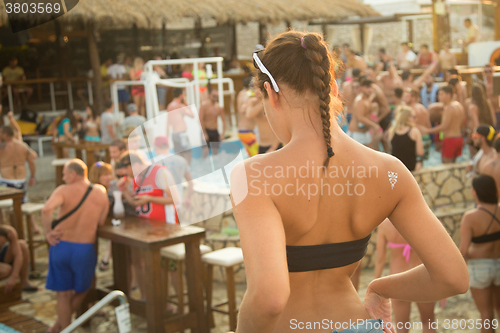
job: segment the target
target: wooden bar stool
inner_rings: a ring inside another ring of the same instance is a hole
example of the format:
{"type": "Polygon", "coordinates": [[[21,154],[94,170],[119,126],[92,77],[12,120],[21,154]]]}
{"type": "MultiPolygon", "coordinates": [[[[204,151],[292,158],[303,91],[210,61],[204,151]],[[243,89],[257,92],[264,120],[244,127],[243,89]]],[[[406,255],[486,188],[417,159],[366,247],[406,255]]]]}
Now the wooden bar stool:
{"type": "Polygon", "coordinates": [[[63,184],[63,179],[62,181],[63,173],[63,168],[66,162],[70,161],[72,159],[66,158],[62,158],[58,159],[55,159],[51,161],[51,165],[55,167],[56,167],[56,186],[63,184]]]}
{"type": "Polygon", "coordinates": [[[236,329],[237,316],[238,310],[236,306],[235,281],[234,276],[234,266],[238,265],[243,263],[243,258],[242,249],[235,247],[228,247],[202,255],[202,262],[207,264],[206,294],[207,302],[207,314],[208,324],[209,326],[213,315],[213,311],[229,315],[229,331],[235,331],[236,329]],[[213,266],[220,266],[225,268],[226,272],[227,301],[212,305],[213,266]],[[219,309],[219,307],[228,303],[229,310],[227,311],[219,309]]]}
{"type": "MultiPolygon", "coordinates": [[[[168,296],[169,281],[168,272],[168,263],[163,271],[165,284],[164,290],[165,292],[165,300],[166,298],[168,303],[170,298],[177,298],[177,305],[179,314],[184,314],[184,284],[183,279],[184,271],[185,249],[185,244],[179,243],[171,246],[163,247],[160,252],[162,257],[168,259],[176,261],[178,278],[177,287],[177,295],[174,295],[171,297],[168,296]]],[[[208,246],[201,244],[200,249],[201,256],[213,250],[208,246]]]]}
{"type": "Polygon", "coordinates": [[[44,245],[48,245],[48,244],[44,237],[43,240],[34,240],[33,226],[31,220],[34,214],[40,212],[43,208],[45,204],[37,203],[24,203],[21,207],[23,214],[26,218],[26,222],[27,228],[26,228],[28,235],[28,245],[30,256],[31,272],[35,271],[35,259],[34,250],[38,247],[44,245]]]}

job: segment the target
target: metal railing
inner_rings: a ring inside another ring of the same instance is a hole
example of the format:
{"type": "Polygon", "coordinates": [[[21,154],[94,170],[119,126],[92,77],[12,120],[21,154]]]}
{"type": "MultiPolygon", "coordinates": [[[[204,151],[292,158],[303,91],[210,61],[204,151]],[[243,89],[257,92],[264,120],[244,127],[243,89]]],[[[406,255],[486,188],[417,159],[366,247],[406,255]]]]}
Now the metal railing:
{"type": "Polygon", "coordinates": [[[66,333],[73,332],[77,328],[81,326],[101,309],[112,302],[116,299],[120,299],[120,305],[128,303],[127,297],[123,292],[119,291],[112,291],[93,306],[82,315],[76,319],[76,320],[63,330],[62,329],[61,333],[66,333]]]}

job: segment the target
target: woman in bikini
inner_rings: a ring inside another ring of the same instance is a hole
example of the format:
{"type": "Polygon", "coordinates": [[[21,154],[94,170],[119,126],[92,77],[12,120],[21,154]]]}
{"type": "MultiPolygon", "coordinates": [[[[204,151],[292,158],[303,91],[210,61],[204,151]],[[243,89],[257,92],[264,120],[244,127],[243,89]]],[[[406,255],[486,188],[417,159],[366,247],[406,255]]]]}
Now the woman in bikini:
{"type": "MultiPolygon", "coordinates": [[[[389,269],[389,275],[396,274],[407,271],[422,264],[417,255],[412,251],[411,247],[393,225],[389,219],[385,219],[379,226],[377,230],[376,256],[375,271],[375,279],[381,278],[386,261],[386,249],[388,244],[391,250],[391,257],[389,269]]],[[[392,301],[394,317],[398,333],[405,333],[409,332],[409,327],[404,325],[410,322],[411,302],[403,301],[394,299],[392,301]]],[[[424,333],[437,332],[429,325],[435,321],[434,310],[435,303],[416,303],[420,313],[421,321],[424,333]]]]}
{"type": "Polygon", "coordinates": [[[470,291],[483,320],[482,324],[481,333],[494,332],[492,324],[495,308],[498,316],[500,316],[500,213],[496,183],[492,177],[487,175],[479,175],[472,180],[472,194],[475,200],[477,208],[468,211],[463,215],[461,223],[461,234],[460,251],[467,260],[470,279],[470,291]]]}
{"type": "MultiPolygon", "coordinates": [[[[131,88],[131,93],[133,100],[134,104],[137,106],[139,115],[146,116],[145,105],[145,90],[143,85],[133,85],[131,88]]],[[[133,67],[129,70],[130,79],[134,81],[140,81],[143,70],[144,60],[140,57],[136,57],[134,60],[133,67]]]]}
{"type": "Polygon", "coordinates": [[[248,287],[241,303],[236,333],[294,332],[300,328],[310,327],[316,332],[344,331],[349,332],[395,332],[391,326],[391,299],[420,302],[432,302],[468,291],[467,267],[456,245],[425,202],[418,185],[411,173],[401,162],[392,156],[374,151],[355,142],[342,131],[334,119],[342,108],[334,75],[334,64],[327,45],[319,34],[290,31],[278,35],[264,50],[253,53],[254,64],[258,71],[256,88],[261,89],[266,116],[277,137],[285,144],[284,148],[268,154],[254,156],[235,166],[231,173],[231,195],[234,215],[239,229],[248,287]],[[364,255],[372,231],[386,218],[390,220],[424,263],[413,270],[373,280],[367,288],[364,305],[349,279],[364,255]]]}

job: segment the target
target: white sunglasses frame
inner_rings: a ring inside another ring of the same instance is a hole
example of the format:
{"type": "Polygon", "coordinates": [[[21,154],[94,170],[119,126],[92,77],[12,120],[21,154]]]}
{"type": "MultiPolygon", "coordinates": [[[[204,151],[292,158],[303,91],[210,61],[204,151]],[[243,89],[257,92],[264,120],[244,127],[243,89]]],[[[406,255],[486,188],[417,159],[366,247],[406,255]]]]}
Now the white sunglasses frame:
{"type": "Polygon", "coordinates": [[[279,92],[279,88],[276,82],[270,73],[267,69],[263,64],[257,54],[257,52],[254,52],[253,54],[253,58],[259,68],[258,68],[262,73],[267,75],[270,79],[274,90],[275,92],[279,92]]]}

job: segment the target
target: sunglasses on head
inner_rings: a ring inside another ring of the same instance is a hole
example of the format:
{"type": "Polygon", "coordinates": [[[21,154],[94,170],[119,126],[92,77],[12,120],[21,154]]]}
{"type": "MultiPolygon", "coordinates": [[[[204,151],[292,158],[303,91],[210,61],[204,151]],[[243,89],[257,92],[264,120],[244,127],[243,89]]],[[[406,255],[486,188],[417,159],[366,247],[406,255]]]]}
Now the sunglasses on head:
{"type": "Polygon", "coordinates": [[[115,165],[115,169],[121,169],[131,165],[130,163],[116,163],[115,165]]]}
{"type": "Polygon", "coordinates": [[[269,78],[275,92],[279,92],[279,88],[276,82],[268,70],[263,64],[258,55],[259,52],[263,51],[263,49],[261,50],[255,51],[253,54],[253,63],[255,68],[259,70],[264,74],[266,74],[269,78]]]}

